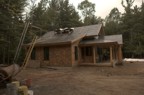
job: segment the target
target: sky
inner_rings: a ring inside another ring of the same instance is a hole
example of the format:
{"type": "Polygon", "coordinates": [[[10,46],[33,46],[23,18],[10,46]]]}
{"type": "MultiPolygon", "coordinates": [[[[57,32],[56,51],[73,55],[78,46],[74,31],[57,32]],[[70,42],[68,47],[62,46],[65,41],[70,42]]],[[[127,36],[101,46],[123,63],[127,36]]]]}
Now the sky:
{"type": "MultiPolygon", "coordinates": [[[[95,15],[98,16],[102,16],[100,17],[105,18],[115,6],[116,7],[118,8],[120,12],[124,12],[124,9],[121,4],[121,0],[89,0],[90,2],[95,3],[96,7],[95,5],[96,9],[96,11],[95,15]]],[[[70,4],[73,4],[77,9],[78,4],[83,1],[85,0],[69,0],[70,2],[70,4]]],[[[135,0],[134,4],[132,5],[136,5],[140,6],[142,2],[142,0],[135,0]]]]}

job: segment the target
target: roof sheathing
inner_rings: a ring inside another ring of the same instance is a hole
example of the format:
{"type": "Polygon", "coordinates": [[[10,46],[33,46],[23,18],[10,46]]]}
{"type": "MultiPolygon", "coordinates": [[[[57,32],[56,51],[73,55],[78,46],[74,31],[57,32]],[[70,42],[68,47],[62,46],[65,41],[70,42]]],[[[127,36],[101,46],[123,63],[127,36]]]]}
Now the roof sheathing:
{"type": "Polygon", "coordinates": [[[98,35],[102,26],[102,24],[98,24],[96,25],[92,25],[88,26],[78,27],[74,28],[74,29],[73,33],[67,34],[54,34],[54,31],[47,32],[46,34],[39,38],[36,42],[36,44],[42,45],[43,44],[50,44],[65,43],[71,43],[76,40],[84,37],[94,36],[98,35]]]}

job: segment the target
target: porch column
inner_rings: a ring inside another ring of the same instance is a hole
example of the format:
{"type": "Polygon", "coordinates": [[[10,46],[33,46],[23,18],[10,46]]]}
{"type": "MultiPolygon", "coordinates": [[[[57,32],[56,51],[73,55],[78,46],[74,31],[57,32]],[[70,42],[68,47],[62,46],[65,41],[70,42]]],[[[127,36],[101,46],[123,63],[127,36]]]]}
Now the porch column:
{"type": "Polygon", "coordinates": [[[93,59],[94,65],[96,62],[96,49],[94,45],[93,47],[93,59]]]}
{"type": "Polygon", "coordinates": [[[71,52],[70,50],[71,54],[71,64],[73,68],[75,66],[74,57],[74,52],[73,45],[71,45],[71,52]]]}
{"type": "Polygon", "coordinates": [[[113,49],[113,59],[115,60],[116,59],[115,52],[115,47],[113,47],[112,51],[113,49]]]}
{"type": "Polygon", "coordinates": [[[110,62],[113,67],[113,51],[112,53],[113,49],[112,51],[112,46],[110,46],[110,62]]]}
{"type": "Polygon", "coordinates": [[[81,49],[82,48],[78,47],[78,66],[81,62],[81,49]]]}
{"type": "Polygon", "coordinates": [[[116,59],[118,62],[118,46],[116,46],[116,59]]]}
{"type": "Polygon", "coordinates": [[[118,48],[118,60],[119,62],[117,63],[122,63],[122,50],[120,45],[118,48]]]}

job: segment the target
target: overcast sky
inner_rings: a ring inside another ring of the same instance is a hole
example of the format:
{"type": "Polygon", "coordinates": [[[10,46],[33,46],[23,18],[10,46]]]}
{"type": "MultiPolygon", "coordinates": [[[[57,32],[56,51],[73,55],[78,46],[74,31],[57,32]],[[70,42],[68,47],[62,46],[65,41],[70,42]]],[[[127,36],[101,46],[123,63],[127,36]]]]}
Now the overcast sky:
{"type": "MultiPolygon", "coordinates": [[[[96,16],[102,16],[100,17],[104,18],[110,13],[111,9],[114,9],[112,8],[117,7],[118,8],[120,12],[124,12],[124,10],[121,4],[121,0],[88,0],[91,2],[95,3],[96,7],[96,16]]],[[[83,1],[85,0],[69,0],[71,4],[73,4],[77,9],[78,4],[83,1]]],[[[142,2],[142,0],[135,0],[134,5],[136,5],[140,6],[142,2]]]]}

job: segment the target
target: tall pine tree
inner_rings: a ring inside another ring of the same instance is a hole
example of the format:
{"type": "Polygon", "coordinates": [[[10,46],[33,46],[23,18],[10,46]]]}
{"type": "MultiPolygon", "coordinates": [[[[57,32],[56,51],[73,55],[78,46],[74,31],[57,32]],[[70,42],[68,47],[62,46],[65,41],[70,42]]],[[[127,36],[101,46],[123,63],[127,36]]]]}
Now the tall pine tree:
{"type": "Polygon", "coordinates": [[[0,34],[0,54],[1,58],[0,59],[1,63],[11,63],[13,59],[14,53],[15,55],[15,50],[18,44],[19,38],[22,31],[23,25],[23,15],[22,15],[24,11],[24,7],[26,6],[26,0],[0,0],[0,29],[1,33],[0,34]]]}

